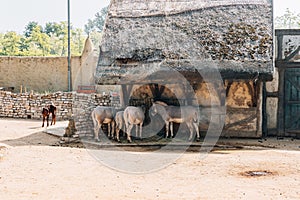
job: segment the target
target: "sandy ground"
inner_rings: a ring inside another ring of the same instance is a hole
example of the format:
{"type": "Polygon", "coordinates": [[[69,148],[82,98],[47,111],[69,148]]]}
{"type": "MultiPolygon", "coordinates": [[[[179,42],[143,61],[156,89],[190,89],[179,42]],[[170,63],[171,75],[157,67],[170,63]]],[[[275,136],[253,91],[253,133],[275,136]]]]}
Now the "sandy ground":
{"type": "MultiPolygon", "coordinates": [[[[165,165],[162,169],[147,173],[136,174],[115,170],[103,163],[96,160],[89,150],[82,148],[60,147],[56,145],[59,138],[42,133],[45,129],[40,127],[42,122],[38,121],[0,119],[0,199],[300,199],[300,141],[287,139],[278,141],[270,138],[266,141],[251,140],[242,142],[238,140],[223,140],[222,144],[234,144],[247,147],[239,150],[217,150],[201,158],[199,152],[186,152],[175,160],[165,165]]],[[[161,158],[167,155],[175,154],[175,152],[162,152],[155,155],[158,157],[153,157],[153,162],[162,162],[161,158]]],[[[137,158],[149,154],[149,152],[133,152],[137,158]]],[[[118,157],[119,164],[126,163],[128,157],[118,157]]],[[[66,126],[66,122],[59,122],[53,129],[66,126]]],[[[101,150],[109,154],[113,157],[117,151],[101,150]]]]}

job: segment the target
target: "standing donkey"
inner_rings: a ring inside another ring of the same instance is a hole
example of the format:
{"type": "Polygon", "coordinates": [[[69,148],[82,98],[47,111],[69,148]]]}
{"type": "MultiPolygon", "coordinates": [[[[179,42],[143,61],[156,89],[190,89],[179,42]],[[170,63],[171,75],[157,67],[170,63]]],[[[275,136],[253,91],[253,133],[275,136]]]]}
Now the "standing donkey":
{"type": "Polygon", "coordinates": [[[124,115],[124,111],[118,111],[116,114],[115,118],[116,134],[116,139],[119,143],[120,141],[119,136],[120,130],[122,130],[124,134],[126,132],[125,127],[124,115]]]}
{"type": "Polygon", "coordinates": [[[189,129],[190,133],[189,140],[192,140],[193,132],[194,128],[196,130],[197,138],[198,141],[200,138],[198,123],[199,119],[198,110],[195,108],[191,106],[169,106],[163,102],[159,102],[154,102],[150,110],[151,115],[153,116],[157,114],[161,115],[161,116],[164,121],[166,126],[166,130],[165,137],[167,138],[169,134],[169,125],[170,127],[171,137],[173,137],[173,122],[178,123],[186,123],[189,129]]]}
{"type": "Polygon", "coordinates": [[[114,120],[115,112],[116,114],[115,108],[111,107],[101,106],[97,106],[92,112],[91,116],[92,116],[94,127],[94,136],[96,141],[100,141],[99,138],[99,129],[101,128],[102,124],[108,124],[108,137],[113,137],[114,133],[114,128],[115,124],[114,120]]]}
{"type": "Polygon", "coordinates": [[[138,137],[142,138],[142,129],[143,123],[145,118],[144,109],[141,107],[128,106],[124,111],[124,118],[127,134],[127,138],[128,142],[132,142],[131,137],[131,131],[133,127],[133,125],[136,125],[136,137],[138,137]],[[138,130],[138,125],[139,127],[139,133],[138,130]]]}
{"type": "Polygon", "coordinates": [[[42,111],[43,120],[42,127],[44,127],[44,125],[45,119],[47,122],[47,128],[49,125],[49,117],[51,113],[52,116],[51,125],[55,125],[56,121],[56,107],[52,104],[48,105],[48,106],[43,108],[42,111]]]}

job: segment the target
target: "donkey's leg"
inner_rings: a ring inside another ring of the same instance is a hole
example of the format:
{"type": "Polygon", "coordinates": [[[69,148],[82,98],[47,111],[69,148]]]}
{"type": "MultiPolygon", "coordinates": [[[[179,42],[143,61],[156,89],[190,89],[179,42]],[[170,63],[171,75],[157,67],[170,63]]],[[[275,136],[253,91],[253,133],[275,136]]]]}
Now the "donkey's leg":
{"type": "Polygon", "coordinates": [[[51,125],[55,125],[56,121],[56,116],[53,112],[52,114],[52,118],[51,125]]]}
{"type": "Polygon", "coordinates": [[[119,127],[122,131],[124,133],[121,135],[125,136],[126,132],[126,127],[124,122],[122,121],[121,120],[119,127]]]}
{"type": "Polygon", "coordinates": [[[101,128],[101,124],[99,123],[98,122],[94,128],[95,141],[99,142],[100,141],[99,138],[99,129],[101,128]]]}
{"type": "Polygon", "coordinates": [[[143,123],[140,123],[140,129],[139,136],[142,140],[142,127],[143,123]]]}
{"type": "Polygon", "coordinates": [[[111,123],[111,128],[112,134],[111,132],[112,136],[113,140],[115,137],[115,123],[113,120],[111,123]]]}
{"type": "Polygon", "coordinates": [[[46,118],[47,122],[47,128],[49,125],[49,116],[48,114],[46,118]]]}
{"type": "Polygon", "coordinates": [[[46,118],[45,117],[43,114],[43,120],[42,127],[44,127],[44,123],[46,118]]]}
{"type": "Polygon", "coordinates": [[[116,127],[116,139],[119,143],[120,142],[119,137],[120,128],[118,127],[116,127]]]}
{"type": "Polygon", "coordinates": [[[138,132],[138,124],[136,124],[135,128],[136,126],[136,138],[139,137],[138,132]]]}
{"type": "Polygon", "coordinates": [[[165,138],[169,137],[168,136],[169,130],[169,122],[167,121],[165,121],[166,127],[166,131],[165,138]]]}
{"type": "Polygon", "coordinates": [[[186,123],[188,127],[190,133],[189,140],[190,142],[192,140],[193,134],[193,127],[191,123],[186,123]]]}
{"type": "Polygon", "coordinates": [[[111,123],[107,123],[108,131],[108,138],[112,138],[111,131],[111,123]]]}
{"type": "Polygon", "coordinates": [[[133,124],[129,124],[127,130],[127,138],[128,142],[132,143],[130,142],[132,142],[131,137],[131,131],[133,127],[133,124]]]}
{"type": "Polygon", "coordinates": [[[198,123],[193,123],[193,125],[196,131],[197,137],[197,141],[200,141],[200,134],[199,130],[198,123]]]}
{"type": "Polygon", "coordinates": [[[173,138],[173,122],[170,122],[170,126],[171,138],[173,138]]]}
{"type": "MultiPolygon", "coordinates": [[[[51,116],[51,123],[50,125],[51,127],[54,121],[53,114],[51,116]]],[[[50,119],[50,115],[49,113],[49,117],[50,119]]]]}
{"type": "Polygon", "coordinates": [[[53,117],[53,125],[57,124],[56,123],[56,114],[54,114],[53,117]]]}

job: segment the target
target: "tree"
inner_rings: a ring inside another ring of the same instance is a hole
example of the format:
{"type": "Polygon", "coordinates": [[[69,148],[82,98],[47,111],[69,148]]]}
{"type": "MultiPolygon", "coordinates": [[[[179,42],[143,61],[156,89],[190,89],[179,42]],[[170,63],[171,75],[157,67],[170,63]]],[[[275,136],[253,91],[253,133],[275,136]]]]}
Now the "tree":
{"type": "Polygon", "coordinates": [[[44,31],[49,37],[54,36],[59,37],[64,34],[63,30],[65,25],[63,22],[59,23],[53,22],[48,22],[50,23],[46,23],[44,30],[44,31]]]}
{"type": "Polygon", "coordinates": [[[74,55],[78,56],[82,54],[82,50],[84,46],[84,40],[83,33],[82,29],[76,28],[78,29],[72,30],[72,35],[71,48],[72,52],[71,50],[72,55],[74,55]]]}
{"type": "Polygon", "coordinates": [[[20,55],[19,47],[20,41],[21,36],[19,35],[15,32],[11,31],[12,32],[8,32],[5,34],[4,35],[1,44],[2,42],[2,50],[1,54],[3,55],[10,56],[20,55]]]}
{"type": "Polygon", "coordinates": [[[292,12],[287,8],[284,15],[280,16],[275,18],[275,28],[278,29],[287,29],[300,28],[300,13],[296,15],[296,14],[292,12]]]}
{"type": "Polygon", "coordinates": [[[42,31],[42,27],[37,24],[39,23],[32,21],[28,23],[25,28],[24,35],[24,36],[28,38],[28,36],[29,38],[34,28],[36,28],[38,25],[42,31]]]}
{"type": "MultiPolygon", "coordinates": [[[[67,56],[68,38],[68,27],[67,22],[58,22],[60,23],[52,22],[46,23],[44,28],[35,22],[29,22],[25,28],[23,35],[19,35],[15,32],[8,32],[4,34],[0,34],[0,55],[9,56],[67,56]]],[[[77,56],[81,55],[84,45],[85,36],[82,29],[73,29],[71,26],[71,54],[77,56]]]]}
{"type": "Polygon", "coordinates": [[[29,41],[27,38],[21,37],[20,40],[20,44],[19,42],[20,46],[19,44],[19,49],[21,53],[21,55],[28,55],[29,50],[30,46],[29,41]]]}
{"type": "Polygon", "coordinates": [[[86,25],[85,26],[84,30],[87,35],[94,31],[102,32],[104,26],[106,15],[107,15],[108,7],[105,7],[101,9],[101,11],[96,13],[95,15],[95,19],[89,19],[86,25]]]}
{"type": "Polygon", "coordinates": [[[41,26],[37,26],[32,29],[29,39],[30,43],[30,47],[29,51],[31,52],[35,52],[35,55],[40,56],[46,56],[50,55],[50,43],[49,36],[45,33],[43,33],[40,27],[41,26]]]}
{"type": "Polygon", "coordinates": [[[4,45],[3,47],[4,34],[2,33],[0,33],[0,55],[4,55],[4,50],[3,52],[4,45]]]}

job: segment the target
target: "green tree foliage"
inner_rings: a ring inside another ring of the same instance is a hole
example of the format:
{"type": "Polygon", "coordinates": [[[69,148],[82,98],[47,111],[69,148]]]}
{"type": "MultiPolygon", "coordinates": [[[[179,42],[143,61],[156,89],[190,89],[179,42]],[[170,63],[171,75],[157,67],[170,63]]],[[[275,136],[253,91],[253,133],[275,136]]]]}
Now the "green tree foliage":
{"type": "Polygon", "coordinates": [[[21,36],[19,35],[15,32],[11,31],[4,34],[1,41],[2,45],[2,50],[1,55],[16,55],[16,56],[20,55],[20,44],[21,36]]]}
{"type": "MultiPolygon", "coordinates": [[[[26,27],[23,35],[18,34],[15,32],[8,32],[4,34],[0,34],[0,55],[11,56],[67,56],[68,34],[68,29],[67,22],[59,22],[61,23],[52,22],[46,23],[45,27],[40,26],[37,22],[29,22],[26,27]]],[[[71,54],[76,56],[81,55],[84,43],[85,37],[86,37],[81,29],[75,29],[71,28],[71,54]]]]}
{"type": "Polygon", "coordinates": [[[287,9],[284,14],[285,15],[280,16],[275,18],[275,28],[278,29],[287,29],[300,28],[300,13],[298,14],[296,14],[292,12],[287,8],[287,9]]]}
{"type": "MultiPolygon", "coordinates": [[[[15,32],[0,33],[0,55],[9,56],[67,56],[68,38],[68,26],[67,22],[47,22],[43,28],[38,22],[30,21],[25,27],[23,34],[19,34],[15,32]]],[[[89,36],[93,43],[97,51],[99,51],[99,47],[102,35],[103,28],[108,8],[109,7],[105,7],[100,10],[101,11],[96,13],[94,19],[89,19],[85,26],[84,30],[71,27],[71,38],[70,42],[71,48],[71,53],[73,56],[77,56],[81,55],[84,47],[84,42],[87,34],[89,36]]]]}
{"type": "Polygon", "coordinates": [[[30,52],[37,56],[46,56],[50,55],[50,39],[48,35],[41,30],[40,26],[37,26],[33,28],[29,37],[28,36],[29,46],[30,52]]]}
{"type": "Polygon", "coordinates": [[[32,21],[28,23],[25,28],[24,35],[26,38],[30,37],[31,34],[34,29],[38,26],[39,26],[42,31],[42,27],[37,24],[39,23],[32,21]]]}
{"type": "Polygon", "coordinates": [[[86,25],[85,26],[84,30],[87,35],[94,31],[102,32],[103,30],[104,25],[106,16],[107,15],[108,7],[105,7],[101,9],[101,11],[96,13],[94,19],[89,19],[86,25]]]}

